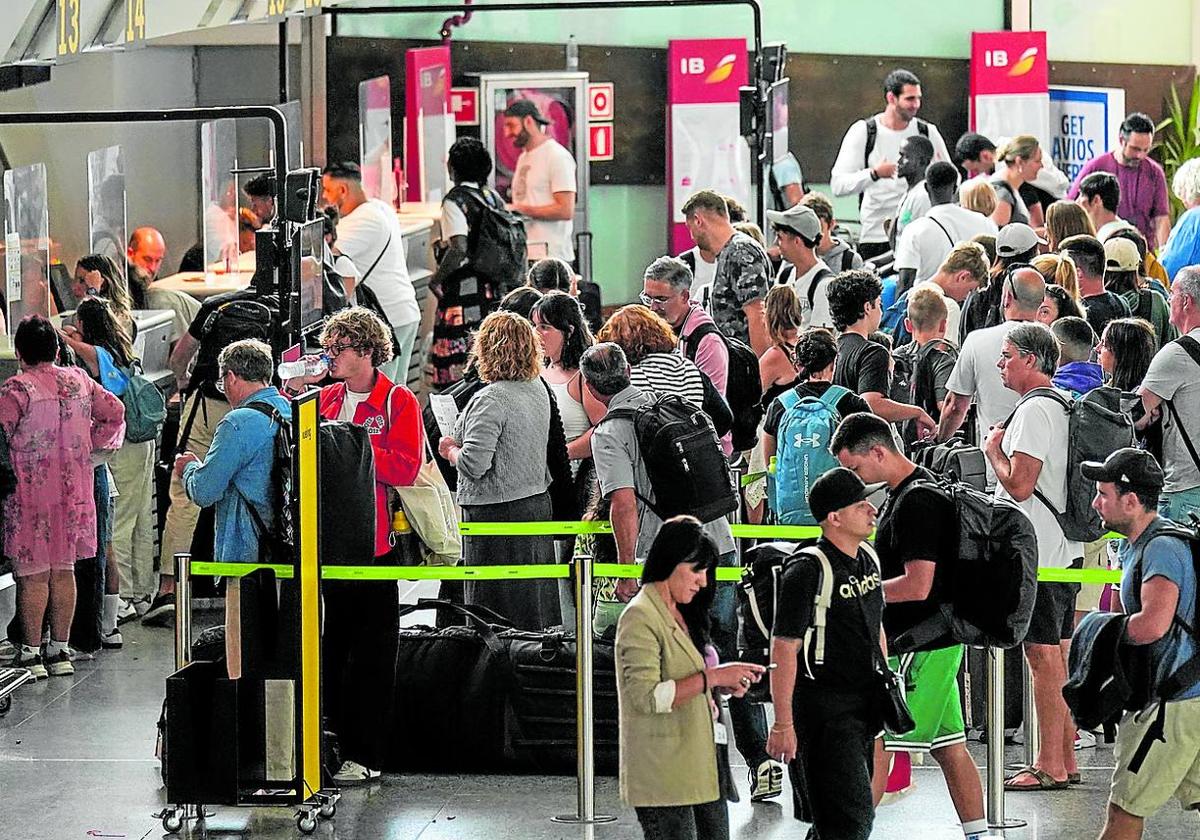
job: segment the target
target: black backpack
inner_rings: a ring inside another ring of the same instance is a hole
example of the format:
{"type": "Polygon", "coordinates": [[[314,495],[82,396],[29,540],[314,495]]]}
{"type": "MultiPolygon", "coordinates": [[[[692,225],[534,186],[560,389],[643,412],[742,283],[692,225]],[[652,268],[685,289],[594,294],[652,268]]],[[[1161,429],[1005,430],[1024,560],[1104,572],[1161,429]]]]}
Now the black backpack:
{"type": "MultiPolygon", "coordinates": [[[[935,339],[919,347],[913,341],[892,351],[893,371],[889,395],[896,402],[918,406],[929,412],[929,406],[935,402],[935,386],[932,359],[934,352],[940,351],[951,354],[957,359],[957,350],[952,343],[944,339],[935,339]]],[[[915,422],[905,421],[900,424],[902,436],[906,442],[911,444],[916,438],[915,422]]]]}
{"type": "Polygon", "coordinates": [[[291,564],[293,560],[296,534],[292,503],[293,496],[292,475],[292,430],[290,424],[272,404],[256,400],[238,406],[254,410],[268,417],[275,426],[268,502],[272,515],[272,524],[268,527],[259,512],[250,501],[243,496],[243,501],[252,519],[253,528],[259,543],[259,561],[264,563],[291,564]]]}
{"type": "MultiPolygon", "coordinates": [[[[738,660],[766,666],[770,661],[772,633],[778,601],[779,583],[785,563],[797,550],[799,543],[781,541],[760,543],[747,551],[743,558],[742,577],[738,584],[738,606],[743,632],[739,635],[738,660]]],[[[769,680],[764,679],[750,687],[747,695],[754,702],[770,702],[769,680]]]]}
{"type": "Polygon", "coordinates": [[[655,500],[639,497],[662,521],[681,514],[692,515],[705,524],[738,509],[738,497],[728,464],[711,421],[702,409],[675,395],[657,395],[651,402],[636,408],[621,408],[609,411],[599,425],[615,420],[628,420],[633,424],[640,457],[645,464],[655,500]]]}
{"type": "Polygon", "coordinates": [[[1053,513],[1066,538],[1073,541],[1090,542],[1102,537],[1107,531],[1098,512],[1092,506],[1095,490],[1095,482],[1085,478],[1080,471],[1080,465],[1087,461],[1104,462],[1114,451],[1134,445],[1133,419],[1121,409],[1122,391],[1108,386],[1100,386],[1072,400],[1053,388],[1038,388],[1026,394],[1018,404],[1039,396],[1052,399],[1066,410],[1069,418],[1066,491],[1066,508],[1060,513],[1041,491],[1035,488],[1034,496],[1053,513]]]}
{"type": "Polygon", "coordinates": [[[271,345],[279,306],[276,296],[245,296],[229,300],[214,308],[202,325],[195,365],[191,374],[189,390],[193,391],[203,385],[214,385],[219,377],[217,361],[221,350],[236,341],[246,339],[257,339],[271,345]]]}
{"type": "Polygon", "coordinates": [[[687,336],[684,347],[686,359],[694,362],[701,341],[706,335],[717,334],[726,345],[729,359],[725,398],[733,417],[732,442],[735,451],[745,451],[753,448],[758,442],[758,428],[763,416],[762,398],[763,394],[756,355],[748,345],[738,339],[726,336],[712,323],[703,323],[687,336]]]}
{"type": "Polygon", "coordinates": [[[931,649],[947,638],[969,645],[1010,648],[1022,643],[1028,630],[1037,590],[1038,549],[1035,530],[1029,517],[1015,504],[962,483],[914,481],[904,492],[920,486],[944,494],[953,502],[956,511],[958,554],[956,562],[939,562],[936,569],[932,596],[940,606],[937,614],[899,635],[894,641],[894,653],[931,649]]]}
{"type": "Polygon", "coordinates": [[[506,209],[502,203],[489,200],[491,195],[460,185],[450,190],[446,197],[454,202],[467,214],[469,204],[475,211],[468,216],[471,222],[468,237],[468,262],[473,272],[497,285],[500,296],[525,283],[527,243],[524,221],[506,209]]]}

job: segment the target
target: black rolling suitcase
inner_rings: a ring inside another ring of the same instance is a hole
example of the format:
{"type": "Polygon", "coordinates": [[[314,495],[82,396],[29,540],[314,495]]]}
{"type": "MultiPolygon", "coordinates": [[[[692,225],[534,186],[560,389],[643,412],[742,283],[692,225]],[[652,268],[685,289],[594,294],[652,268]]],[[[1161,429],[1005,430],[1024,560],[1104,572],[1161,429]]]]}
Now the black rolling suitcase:
{"type": "MultiPolygon", "coordinates": [[[[985,648],[967,647],[959,677],[960,695],[967,732],[973,737],[982,738],[986,728],[987,708],[987,652],[985,648]]],[[[1011,738],[1023,721],[1024,662],[1020,647],[1004,651],[1004,725],[1006,738],[1011,738]]]]}

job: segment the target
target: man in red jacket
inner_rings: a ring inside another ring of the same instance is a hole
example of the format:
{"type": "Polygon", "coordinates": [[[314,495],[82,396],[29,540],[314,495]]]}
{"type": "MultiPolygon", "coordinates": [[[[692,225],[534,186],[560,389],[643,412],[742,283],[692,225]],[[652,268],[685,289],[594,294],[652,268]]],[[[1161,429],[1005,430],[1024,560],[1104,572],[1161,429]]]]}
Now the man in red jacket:
{"type": "MultiPolygon", "coordinates": [[[[380,777],[385,745],[389,743],[397,645],[399,598],[395,581],[326,581],[323,585],[325,611],[323,657],[324,707],[329,729],[338,735],[343,764],[334,779],[341,783],[364,781],[380,777]]],[[[319,412],[323,418],[350,422],[368,429],[374,455],[376,480],[375,523],[375,563],[391,565],[384,557],[391,552],[392,515],[389,509],[389,487],[412,485],[423,461],[425,444],[419,404],[410,390],[389,380],[378,368],[392,357],[391,330],[372,312],[359,306],[338,312],[329,318],[319,340],[329,361],[329,375],[336,381],[320,389],[319,412]]],[[[320,375],[289,380],[286,389],[293,391],[324,378],[320,375]]]]}

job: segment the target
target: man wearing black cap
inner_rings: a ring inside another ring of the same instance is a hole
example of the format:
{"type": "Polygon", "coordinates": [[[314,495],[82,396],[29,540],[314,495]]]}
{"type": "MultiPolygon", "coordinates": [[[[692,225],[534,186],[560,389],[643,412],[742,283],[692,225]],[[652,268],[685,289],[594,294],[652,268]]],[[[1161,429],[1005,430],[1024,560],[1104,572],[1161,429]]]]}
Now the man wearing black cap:
{"type": "MultiPolygon", "coordinates": [[[[1122,610],[1128,616],[1124,642],[1147,648],[1153,693],[1167,691],[1163,683],[1180,669],[1196,665],[1197,637],[1186,628],[1196,628],[1197,578],[1190,545],[1175,533],[1173,523],[1157,514],[1158,498],[1164,482],[1163,470],[1148,452],[1128,447],[1114,452],[1103,463],[1086,462],[1080,466],[1084,477],[1098,482],[1093,507],[1100,513],[1105,527],[1126,536],[1118,552],[1122,575],[1120,591],[1122,610]]],[[[1161,708],[1125,713],[1119,725],[1115,754],[1115,765],[1102,840],[1123,840],[1142,837],[1145,819],[1175,797],[1185,809],[1200,809],[1200,675],[1195,670],[1175,683],[1161,708]],[[1136,772],[1129,767],[1148,731],[1162,714],[1164,740],[1154,740],[1136,772]]]]}
{"type": "Polygon", "coordinates": [[[572,238],[576,191],[576,163],[570,152],[543,131],[549,123],[532,100],[520,99],[509,104],[504,113],[504,133],[521,151],[513,175],[511,195],[511,209],[531,219],[526,225],[527,240],[530,244],[545,243],[547,251],[543,256],[558,258],[570,263],[575,259],[572,238]]]}
{"type": "Polygon", "coordinates": [[[883,483],[867,485],[853,472],[839,466],[819,478],[810,488],[809,503],[823,533],[815,548],[795,555],[783,569],[773,631],[771,688],[775,719],[768,741],[767,752],[788,763],[798,810],[802,801],[807,804],[814,837],[865,840],[870,835],[874,813],[871,784],[874,739],[883,726],[873,700],[876,688],[875,664],[881,655],[882,583],[877,557],[865,541],[874,529],[877,510],[867,498],[887,485],[883,483]],[[829,599],[827,610],[818,610],[815,604],[823,591],[829,599]],[[823,554],[827,565],[808,552],[823,554]]]}

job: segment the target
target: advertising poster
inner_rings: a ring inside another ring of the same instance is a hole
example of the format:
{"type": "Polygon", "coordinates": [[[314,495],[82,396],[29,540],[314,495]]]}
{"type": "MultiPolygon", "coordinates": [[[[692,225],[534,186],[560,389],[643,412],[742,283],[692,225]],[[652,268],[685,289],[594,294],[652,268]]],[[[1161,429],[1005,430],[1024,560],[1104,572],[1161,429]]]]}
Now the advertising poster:
{"type": "Polygon", "coordinates": [[[1051,139],[1048,149],[1056,165],[1073,183],[1084,164],[1118,145],[1119,128],[1125,116],[1125,89],[1064,86],[1053,86],[1049,90],[1051,139]]]}

